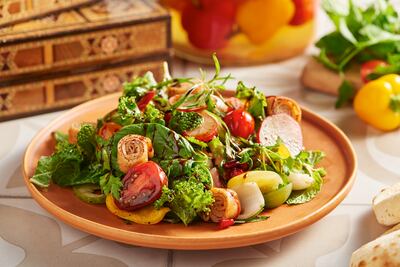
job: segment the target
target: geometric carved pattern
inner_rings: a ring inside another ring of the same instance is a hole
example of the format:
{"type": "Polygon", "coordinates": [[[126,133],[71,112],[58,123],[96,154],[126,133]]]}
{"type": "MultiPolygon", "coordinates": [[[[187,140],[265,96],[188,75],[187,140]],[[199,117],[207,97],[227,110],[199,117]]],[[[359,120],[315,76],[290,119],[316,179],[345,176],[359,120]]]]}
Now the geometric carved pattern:
{"type": "Polygon", "coordinates": [[[134,25],[124,27],[57,38],[8,46],[0,46],[0,80],[15,76],[21,74],[56,70],[68,70],[75,66],[86,65],[95,65],[102,62],[132,60],[136,57],[141,57],[169,52],[168,31],[168,22],[164,20],[134,25]],[[39,50],[43,55],[43,59],[40,58],[39,50]],[[80,43],[79,49],[75,47],[77,43],[80,43]],[[32,50],[32,57],[27,54],[32,50]]]}
{"type": "Polygon", "coordinates": [[[94,0],[0,0],[0,26],[12,24],[32,18],[45,15],[58,10],[62,9],[75,7],[84,4],[92,2],[94,0]]]}
{"type": "Polygon", "coordinates": [[[0,88],[0,121],[12,118],[16,116],[29,115],[39,111],[59,109],[72,106],[94,98],[115,92],[120,91],[124,82],[129,81],[134,77],[143,74],[147,71],[152,71],[158,81],[162,78],[164,58],[133,65],[117,67],[93,72],[62,77],[20,85],[0,88]],[[59,99],[39,98],[41,102],[38,102],[21,105],[16,105],[18,98],[13,96],[22,92],[28,92],[27,96],[33,94],[37,90],[42,90],[43,93],[49,93],[53,96],[63,96],[59,99]],[[76,93],[77,88],[83,92],[76,93]],[[30,89],[32,93],[29,93],[30,89]]]}

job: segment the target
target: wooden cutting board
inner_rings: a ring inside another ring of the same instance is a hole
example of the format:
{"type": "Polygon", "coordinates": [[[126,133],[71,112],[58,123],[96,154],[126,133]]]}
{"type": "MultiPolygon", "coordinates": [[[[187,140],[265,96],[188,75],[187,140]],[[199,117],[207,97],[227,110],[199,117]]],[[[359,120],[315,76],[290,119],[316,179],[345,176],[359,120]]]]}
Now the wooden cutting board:
{"type": "MultiPolygon", "coordinates": [[[[342,82],[342,77],[335,72],[325,67],[314,58],[310,58],[303,70],[301,77],[301,83],[307,88],[324,93],[332,95],[338,95],[338,89],[342,82]]],[[[355,88],[360,88],[363,84],[360,77],[360,72],[359,67],[354,67],[345,72],[345,77],[348,81],[352,83],[355,88]]]]}

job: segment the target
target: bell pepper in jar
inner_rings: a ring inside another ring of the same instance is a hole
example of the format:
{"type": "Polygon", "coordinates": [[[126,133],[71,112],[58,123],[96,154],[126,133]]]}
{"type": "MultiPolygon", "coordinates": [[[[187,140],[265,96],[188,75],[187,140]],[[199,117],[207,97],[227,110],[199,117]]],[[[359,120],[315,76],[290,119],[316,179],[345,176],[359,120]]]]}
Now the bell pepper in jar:
{"type": "Polygon", "coordinates": [[[299,54],[308,46],[312,39],[313,33],[316,0],[194,0],[160,0],[160,3],[170,9],[172,18],[172,35],[175,51],[177,56],[200,63],[212,64],[209,54],[216,52],[220,61],[226,65],[247,65],[263,63],[285,59],[299,54]]]}

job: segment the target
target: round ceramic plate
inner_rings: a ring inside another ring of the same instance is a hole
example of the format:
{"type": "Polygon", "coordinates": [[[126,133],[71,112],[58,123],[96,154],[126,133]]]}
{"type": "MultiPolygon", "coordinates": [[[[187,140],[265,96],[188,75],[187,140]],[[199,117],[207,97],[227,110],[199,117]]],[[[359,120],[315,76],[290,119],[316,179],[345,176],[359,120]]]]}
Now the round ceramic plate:
{"type": "Polygon", "coordinates": [[[71,189],[52,185],[46,190],[40,190],[30,183],[29,179],[33,174],[39,158],[44,155],[49,155],[53,152],[54,142],[51,137],[51,133],[57,130],[66,132],[72,123],[95,121],[117,106],[119,94],[113,94],[81,105],[70,110],[41,130],[28,146],[24,158],[23,167],[25,183],[33,197],[42,207],[62,221],[78,229],[104,238],[135,245],[158,248],[179,249],[215,249],[245,246],[264,242],[280,238],[297,232],[322,218],[335,208],[345,197],[349,192],[355,180],[356,160],[354,151],[347,137],[335,126],[307,109],[303,109],[302,127],[305,147],[312,150],[323,150],[327,156],[320,164],[328,170],[322,190],[315,199],[305,204],[292,206],[283,205],[278,208],[263,213],[271,217],[265,221],[237,225],[223,230],[218,230],[216,224],[208,223],[196,223],[186,227],[182,224],[174,224],[162,223],[155,225],[148,225],[128,224],[109,212],[104,205],[92,205],[84,203],[74,196],[71,189]]]}

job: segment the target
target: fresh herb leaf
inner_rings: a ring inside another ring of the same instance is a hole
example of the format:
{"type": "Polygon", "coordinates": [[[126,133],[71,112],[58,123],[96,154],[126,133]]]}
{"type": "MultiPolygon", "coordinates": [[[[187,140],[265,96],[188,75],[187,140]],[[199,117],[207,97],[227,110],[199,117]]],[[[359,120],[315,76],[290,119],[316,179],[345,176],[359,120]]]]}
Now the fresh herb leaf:
{"type": "Polygon", "coordinates": [[[151,89],[157,86],[157,83],[152,72],[148,72],[144,75],[140,77],[136,77],[132,82],[126,83],[123,86],[123,95],[125,96],[132,97],[135,99],[139,98],[143,96],[151,89]]]}
{"type": "Polygon", "coordinates": [[[290,205],[301,204],[308,202],[314,198],[320,191],[322,187],[323,180],[319,171],[316,171],[312,173],[312,177],[314,178],[314,183],[308,188],[304,190],[298,191],[293,191],[286,203],[290,205]]]}
{"type": "Polygon", "coordinates": [[[115,176],[110,173],[107,173],[100,177],[99,182],[100,188],[101,186],[102,191],[105,195],[112,194],[112,195],[115,199],[119,199],[120,197],[120,189],[121,189],[123,185],[121,179],[115,176]]]}
{"type": "Polygon", "coordinates": [[[258,215],[256,216],[251,218],[240,220],[234,220],[235,224],[240,224],[256,222],[264,221],[270,218],[268,217],[270,216],[258,215]]]}
{"type": "Polygon", "coordinates": [[[30,182],[40,187],[47,187],[50,185],[52,173],[52,163],[53,165],[52,157],[48,156],[45,156],[41,157],[36,168],[34,175],[30,178],[30,182]]]}
{"type": "Polygon", "coordinates": [[[251,88],[244,85],[244,83],[240,81],[237,86],[236,91],[236,97],[240,99],[244,99],[248,101],[249,101],[249,105],[248,111],[258,122],[262,121],[265,117],[266,116],[265,111],[266,106],[267,108],[267,102],[264,94],[260,91],[254,87],[251,88]]]}
{"type": "Polygon", "coordinates": [[[95,154],[96,146],[96,129],[94,125],[90,124],[83,124],[81,126],[77,136],[77,143],[80,148],[85,156],[90,160],[92,160],[95,154]]]}
{"type": "Polygon", "coordinates": [[[339,95],[335,105],[337,109],[341,107],[345,104],[349,102],[354,98],[356,91],[354,87],[349,81],[345,80],[344,79],[341,85],[338,90],[339,95]]]}

